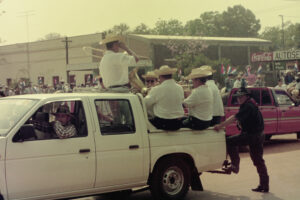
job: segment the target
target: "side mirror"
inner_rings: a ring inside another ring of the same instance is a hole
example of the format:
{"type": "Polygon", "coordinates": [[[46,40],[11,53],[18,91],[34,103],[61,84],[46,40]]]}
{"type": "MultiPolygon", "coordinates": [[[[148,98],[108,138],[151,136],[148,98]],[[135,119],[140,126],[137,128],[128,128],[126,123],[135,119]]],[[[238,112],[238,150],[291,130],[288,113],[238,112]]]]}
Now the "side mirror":
{"type": "Polygon", "coordinates": [[[13,142],[22,142],[28,140],[32,138],[37,139],[37,136],[36,136],[34,128],[32,124],[25,124],[25,126],[24,124],[13,138],[13,142]]]}

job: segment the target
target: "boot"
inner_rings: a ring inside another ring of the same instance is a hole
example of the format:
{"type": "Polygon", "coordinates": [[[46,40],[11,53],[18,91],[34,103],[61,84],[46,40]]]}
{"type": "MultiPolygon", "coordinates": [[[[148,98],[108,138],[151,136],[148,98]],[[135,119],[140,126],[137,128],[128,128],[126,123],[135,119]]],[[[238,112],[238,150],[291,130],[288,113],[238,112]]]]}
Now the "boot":
{"type": "Polygon", "coordinates": [[[251,190],[255,192],[259,192],[268,193],[269,191],[269,176],[260,176],[260,183],[258,187],[253,189],[251,190]]]}
{"type": "Polygon", "coordinates": [[[260,192],[267,193],[269,192],[269,187],[267,187],[259,185],[257,188],[252,189],[252,191],[256,192],[260,192]]]}

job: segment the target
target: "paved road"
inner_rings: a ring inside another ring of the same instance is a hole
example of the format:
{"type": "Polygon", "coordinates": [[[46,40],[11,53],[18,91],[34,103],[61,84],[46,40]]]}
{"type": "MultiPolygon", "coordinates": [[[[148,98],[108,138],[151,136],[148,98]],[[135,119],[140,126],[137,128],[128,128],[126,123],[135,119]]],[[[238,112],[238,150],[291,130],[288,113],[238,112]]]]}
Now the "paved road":
{"type": "MultiPolygon", "coordinates": [[[[258,186],[258,177],[256,169],[253,165],[248,153],[241,153],[241,165],[239,174],[228,175],[204,173],[201,178],[205,191],[199,192],[189,191],[186,200],[300,200],[300,141],[296,141],[296,134],[290,134],[288,135],[272,137],[271,141],[266,143],[264,149],[265,153],[264,156],[268,169],[270,177],[270,193],[265,194],[252,192],[251,188],[258,186]]],[[[134,193],[128,200],[151,200],[151,196],[149,191],[145,191],[140,193],[134,193]]],[[[79,200],[103,200],[107,198],[101,196],[96,197],[82,198],[79,200]]]]}

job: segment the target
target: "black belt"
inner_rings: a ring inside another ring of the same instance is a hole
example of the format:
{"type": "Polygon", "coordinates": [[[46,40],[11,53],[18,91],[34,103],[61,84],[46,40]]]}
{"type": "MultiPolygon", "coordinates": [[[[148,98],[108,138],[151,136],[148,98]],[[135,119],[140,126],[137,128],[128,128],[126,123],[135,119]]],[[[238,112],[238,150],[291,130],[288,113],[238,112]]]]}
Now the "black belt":
{"type": "Polygon", "coordinates": [[[122,85],[117,85],[109,86],[109,88],[113,88],[124,87],[128,87],[129,89],[130,85],[131,84],[127,83],[122,85]]]}

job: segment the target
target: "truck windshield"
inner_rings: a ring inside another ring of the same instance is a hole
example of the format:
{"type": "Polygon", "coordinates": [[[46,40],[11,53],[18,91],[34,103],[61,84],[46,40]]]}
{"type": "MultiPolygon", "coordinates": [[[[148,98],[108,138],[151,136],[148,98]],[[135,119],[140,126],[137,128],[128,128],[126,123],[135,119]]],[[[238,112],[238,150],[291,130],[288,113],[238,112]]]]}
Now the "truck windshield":
{"type": "Polygon", "coordinates": [[[36,102],[36,100],[22,99],[5,99],[5,98],[0,100],[0,135],[2,136],[6,136],[12,127],[16,125],[16,124],[33,106],[36,102]]]}

